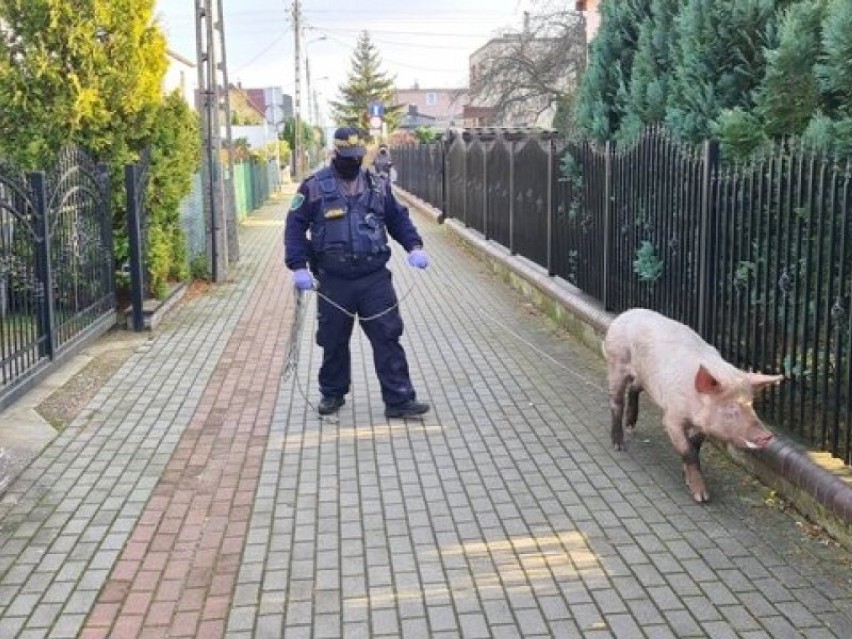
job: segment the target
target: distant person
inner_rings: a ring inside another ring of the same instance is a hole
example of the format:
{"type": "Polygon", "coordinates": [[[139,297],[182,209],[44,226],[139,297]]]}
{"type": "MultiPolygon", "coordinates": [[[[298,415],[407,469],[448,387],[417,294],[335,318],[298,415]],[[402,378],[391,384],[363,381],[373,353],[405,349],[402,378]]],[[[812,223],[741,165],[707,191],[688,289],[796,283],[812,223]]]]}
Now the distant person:
{"type": "Polygon", "coordinates": [[[376,174],[384,177],[392,182],[396,181],[395,171],[388,147],[386,144],[381,144],[379,148],[378,152],[373,162],[373,168],[376,174]]]}
{"type": "Polygon", "coordinates": [[[408,210],[395,199],[388,180],[361,167],[366,150],[356,128],[338,128],[334,135],[334,149],[330,165],[319,170],[304,180],[293,199],[287,217],[284,237],[286,266],[293,271],[294,285],[301,290],[314,289],[314,277],[319,284],[317,306],[318,327],[315,341],[324,351],[319,373],[320,401],[317,411],[322,415],[334,413],[343,405],[351,383],[350,340],[356,314],[372,346],[375,369],[380,383],[386,417],[415,417],[430,411],[429,404],[418,401],[411,381],[405,353],[400,343],[403,325],[390,272],[386,266],[391,254],[387,238],[388,234],[408,252],[408,263],[423,270],[430,264],[421,237],[410,219],[408,210]]]}

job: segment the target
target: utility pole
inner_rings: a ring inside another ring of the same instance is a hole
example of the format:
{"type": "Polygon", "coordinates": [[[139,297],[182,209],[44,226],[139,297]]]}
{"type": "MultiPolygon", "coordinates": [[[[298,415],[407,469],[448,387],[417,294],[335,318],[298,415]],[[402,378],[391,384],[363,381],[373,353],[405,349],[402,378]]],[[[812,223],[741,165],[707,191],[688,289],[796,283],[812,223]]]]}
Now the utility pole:
{"type": "Polygon", "coordinates": [[[223,100],[221,105],[224,111],[226,137],[225,144],[227,163],[227,171],[223,180],[225,209],[226,232],[228,251],[228,264],[236,263],[239,259],[238,228],[236,210],[236,200],[234,178],[234,159],[230,99],[230,85],[228,73],[224,25],[223,0],[217,0],[217,19],[214,24],[218,35],[218,44],[221,59],[218,68],[221,73],[222,84],[224,88],[223,100]]]}
{"type": "Polygon", "coordinates": [[[294,0],[293,9],[294,45],[295,73],[294,110],[294,178],[298,179],[301,175],[302,146],[300,138],[301,120],[301,66],[300,53],[301,9],[300,0],[294,0]]]}
{"type": "Polygon", "coordinates": [[[216,52],[214,41],[214,24],[213,0],[195,0],[196,37],[199,102],[198,106],[201,112],[203,157],[202,176],[204,196],[205,223],[207,234],[207,254],[208,268],[212,281],[221,282],[227,275],[228,253],[226,234],[225,202],[222,171],[220,163],[220,152],[221,146],[219,96],[217,77],[216,52]]]}

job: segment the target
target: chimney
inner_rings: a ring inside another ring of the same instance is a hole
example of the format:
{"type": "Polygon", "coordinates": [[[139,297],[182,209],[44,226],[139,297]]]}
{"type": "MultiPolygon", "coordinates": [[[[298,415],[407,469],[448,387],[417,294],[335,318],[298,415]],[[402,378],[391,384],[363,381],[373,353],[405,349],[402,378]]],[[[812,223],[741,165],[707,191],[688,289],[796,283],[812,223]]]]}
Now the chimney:
{"type": "Polygon", "coordinates": [[[525,11],[524,14],[524,35],[528,36],[530,32],[530,15],[529,11],[525,11]]]}

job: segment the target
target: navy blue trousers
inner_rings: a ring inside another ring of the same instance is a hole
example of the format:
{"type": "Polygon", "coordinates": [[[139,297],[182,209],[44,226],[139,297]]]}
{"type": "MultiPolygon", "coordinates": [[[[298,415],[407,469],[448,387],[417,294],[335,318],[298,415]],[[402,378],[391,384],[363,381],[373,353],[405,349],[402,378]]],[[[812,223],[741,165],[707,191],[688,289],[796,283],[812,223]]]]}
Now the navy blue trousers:
{"type": "MultiPolygon", "coordinates": [[[[337,278],[324,273],[318,274],[320,292],[351,313],[357,313],[361,327],[371,343],[375,369],[385,404],[394,405],[415,399],[415,392],[412,386],[405,353],[399,341],[403,331],[403,323],[398,307],[371,321],[360,319],[375,315],[395,305],[397,301],[389,269],[383,268],[376,272],[358,279],[337,278]]],[[[323,350],[323,359],[319,374],[319,388],[324,396],[344,396],[349,392],[351,381],[350,341],[355,320],[320,297],[318,297],[316,342],[323,350]]]]}

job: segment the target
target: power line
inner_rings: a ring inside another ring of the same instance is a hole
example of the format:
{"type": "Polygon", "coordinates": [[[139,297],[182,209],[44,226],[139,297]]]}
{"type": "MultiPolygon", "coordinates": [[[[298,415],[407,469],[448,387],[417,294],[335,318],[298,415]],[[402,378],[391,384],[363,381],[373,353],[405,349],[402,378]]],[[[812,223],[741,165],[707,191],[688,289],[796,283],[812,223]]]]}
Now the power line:
{"type": "Polygon", "coordinates": [[[405,36],[428,37],[433,38],[437,37],[444,38],[467,38],[488,37],[493,34],[493,30],[488,32],[468,33],[454,33],[418,31],[389,30],[360,28],[352,29],[329,27],[315,27],[313,28],[342,33],[346,33],[359,34],[365,31],[371,35],[378,34],[405,36]]]}
{"type": "Polygon", "coordinates": [[[277,37],[268,45],[261,50],[249,60],[233,71],[236,73],[251,65],[275,46],[285,39],[285,34],[282,34],[277,37]]]}
{"type": "MultiPolygon", "coordinates": [[[[458,68],[448,69],[441,69],[433,67],[424,67],[412,65],[386,58],[382,55],[382,62],[393,64],[393,65],[415,70],[424,71],[441,72],[452,73],[458,71],[458,68]]],[[[339,43],[347,47],[352,53],[355,50],[356,46],[347,42],[328,33],[325,33],[329,39],[339,43]]]]}

